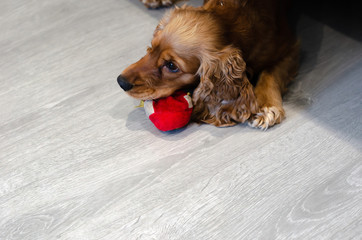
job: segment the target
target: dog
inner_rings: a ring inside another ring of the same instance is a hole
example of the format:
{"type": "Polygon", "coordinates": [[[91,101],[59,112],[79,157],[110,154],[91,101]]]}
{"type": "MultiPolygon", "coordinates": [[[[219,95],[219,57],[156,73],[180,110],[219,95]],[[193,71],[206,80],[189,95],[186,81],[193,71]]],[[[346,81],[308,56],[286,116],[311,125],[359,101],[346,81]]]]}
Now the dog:
{"type": "Polygon", "coordinates": [[[282,96],[287,90],[287,86],[295,77],[298,70],[299,48],[299,42],[289,27],[286,14],[289,4],[287,0],[205,0],[203,6],[199,7],[184,6],[175,8],[166,13],[159,23],[154,32],[151,45],[147,50],[147,54],[137,62],[126,68],[117,79],[118,83],[128,95],[137,99],[146,100],[156,99],[169,96],[179,89],[194,89],[192,96],[194,107],[192,121],[211,124],[220,127],[232,126],[248,120],[250,125],[257,128],[266,129],[281,122],[285,117],[285,112],[283,108],[282,96]]]}

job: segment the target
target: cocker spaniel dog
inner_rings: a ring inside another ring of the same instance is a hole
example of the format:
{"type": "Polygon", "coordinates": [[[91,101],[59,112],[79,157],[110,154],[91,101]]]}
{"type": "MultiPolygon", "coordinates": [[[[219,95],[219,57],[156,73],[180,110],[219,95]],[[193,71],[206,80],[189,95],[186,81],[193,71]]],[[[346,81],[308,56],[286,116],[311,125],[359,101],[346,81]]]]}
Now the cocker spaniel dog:
{"type": "MultiPolygon", "coordinates": [[[[153,40],[144,57],[124,70],[117,80],[120,86],[132,97],[143,100],[157,99],[168,96],[180,89],[194,89],[192,96],[194,107],[192,119],[198,122],[202,122],[219,126],[231,126],[248,120],[252,126],[265,129],[281,122],[285,115],[282,103],[282,96],[286,90],[288,85],[296,75],[298,67],[299,45],[288,25],[286,16],[287,6],[287,0],[205,0],[202,7],[183,6],[169,11],[159,23],[154,32],[153,40]]],[[[155,1],[160,3],[170,1],[155,1]]]]}

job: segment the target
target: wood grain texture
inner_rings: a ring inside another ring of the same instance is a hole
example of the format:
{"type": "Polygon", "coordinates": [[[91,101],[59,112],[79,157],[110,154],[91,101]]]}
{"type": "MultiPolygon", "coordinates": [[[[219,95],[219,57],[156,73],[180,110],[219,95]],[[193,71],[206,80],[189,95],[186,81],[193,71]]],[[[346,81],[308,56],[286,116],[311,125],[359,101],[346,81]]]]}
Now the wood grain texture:
{"type": "MultiPolygon", "coordinates": [[[[244,124],[229,128],[217,128],[206,125],[191,124],[185,129],[169,133],[161,133],[153,127],[142,109],[134,109],[137,103],[119,89],[115,79],[121,70],[144,54],[158,20],[166,10],[149,11],[137,0],[44,1],[5,0],[0,2],[0,67],[0,239],[205,239],[362,239],[362,96],[362,45],[359,40],[336,30],[331,26],[304,15],[299,19],[297,28],[302,44],[302,62],[299,76],[286,97],[285,107],[287,118],[282,124],[265,131],[253,129],[244,124]]],[[[190,1],[197,6],[201,1],[190,1]]]]}

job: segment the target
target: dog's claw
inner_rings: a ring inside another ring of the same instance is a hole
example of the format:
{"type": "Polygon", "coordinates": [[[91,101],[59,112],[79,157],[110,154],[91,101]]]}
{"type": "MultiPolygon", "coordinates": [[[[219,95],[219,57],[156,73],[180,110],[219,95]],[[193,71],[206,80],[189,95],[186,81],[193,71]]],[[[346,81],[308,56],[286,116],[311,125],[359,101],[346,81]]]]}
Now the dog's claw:
{"type": "Polygon", "coordinates": [[[142,3],[147,7],[153,9],[163,7],[167,7],[172,5],[174,1],[172,0],[142,0],[142,3]]]}
{"type": "Polygon", "coordinates": [[[263,129],[261,130],[266,130],[270,127],[281,122],[284,118],[284,110],[281,110],[276,107],[272,106],[274,107],[264,107],[260,110],[261,111],[254,116],[253,116],[249,122],[249,125],[253,127],[263,129]]]}

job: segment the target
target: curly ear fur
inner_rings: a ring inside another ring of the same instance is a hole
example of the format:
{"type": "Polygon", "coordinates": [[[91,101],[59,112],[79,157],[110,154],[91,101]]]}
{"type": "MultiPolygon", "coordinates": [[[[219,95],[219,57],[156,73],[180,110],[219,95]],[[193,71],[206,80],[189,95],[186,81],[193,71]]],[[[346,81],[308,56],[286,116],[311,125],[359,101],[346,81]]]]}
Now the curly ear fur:
{"type": "Polygon", "coordinates": [[[194,104],[193,119],[196,121],[208,123],[217,126],[231,126],[241,122],[245,122],[251,115],[257,113],[257,105],[252,86],[246,76],[245,70],[246,65],[241,56],[240,50],[231,46],[227,46],[220,51],[213,51],[213,53],[205,54],[201,57],[201,65],[198,71],[200,78],[200,83],[194,92],[193,97],[194,104]]]}

